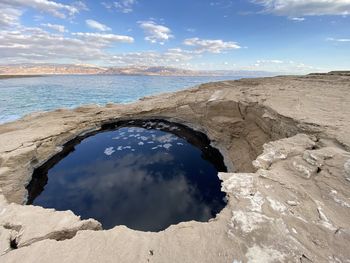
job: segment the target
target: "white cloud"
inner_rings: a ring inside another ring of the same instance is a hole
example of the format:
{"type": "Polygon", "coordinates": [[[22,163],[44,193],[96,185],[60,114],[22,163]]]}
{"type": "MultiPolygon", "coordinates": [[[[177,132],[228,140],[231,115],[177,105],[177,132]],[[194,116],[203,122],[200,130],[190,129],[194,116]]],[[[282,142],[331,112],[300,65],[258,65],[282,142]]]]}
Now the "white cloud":
{"type": "Polygon", "coordinates": [[[132,37],[123,35],[109,34],[99,33],[81,32],[76,32],[78,33],[73,33],[71,34],[80,38],[85,39],[92,41],[98,41],[95,43],[108,44],[118,42],[129,43],[133,43],[134,41],[134,39],[132,37]]]}
{"type": "Polygon", "coordinates": [[[74,1],[72,5],[78,9],[80,11],[84,10],[85,11],[89,11],[89,9],[86,4],[82,1],[74,1]]]}
{"type": "Polygon", "coordinates": [[[107,9],[112,9],[113,5],[112,3],[102,2],[101,1],[101,5],[105,7],[107,9]]]}
{"type": "Polygon", "coordinates": [[[289,60],[287,61],[276,59],[260,59],[262,60],[258,60],[253,64],[251,65],[246,67],[242,67],[242,69],[258,71],[265,71],[288,74],[293,73],[298,73],[303,74],[313,72],[325,71],[321,69],[313,66],[311,66],[301,62],[297,62],[289,60]]]}
{"type": "Polygon", "coordinates": [[[0,31],[0,55],[2,63],[27,62],[34,62],[43,61],[48,62],[64,60],[65,61],[102,61],[107,60],[112,56],[106,52],[106,49],[116,43],[124,42],[129,43],[133,42],[133,38],[126,36],[122,36],[111,34],[87,33],[75,33],[70,37],[66,37],[61,34],[50,33],[40,28],[27,28],[29,27],[11,31],[5,30],[0,31]]]}
{"type": "Polygon", "coordinates": [[[221,4],[218,2],[210,2],[209,5],[212,6],[217,6],[221,4]]]}
{"type": "Polygon", "coordinates": [[[173,49],[168,49],[165,53],[165,55],[169,58],[173,59],[173,60],[178,62],[181,61],[185,61],[189,60],[193,58],[195,54],[191,51],[187,50],[184,50],[180,48],[171,48],[173,49]]]}
{"type": "Polygon", "coordinates": [[[271,59],[273,60],[258,60],[256,61],[256,65],[265,64],[270,64],[268,63],[275,64],[282,64],[285,62],[281,60],[271,59]]]}
{"type": "Polygon", "coordinates": [[[226,42],[222,40],[212,40],[206,39],[192,38],[188,38],[190,39],[185,39],[183,43],[188,46],[192,46],[194,47],[196,52],[199,53],[207,52],[214,53],[221,53],[226,50],[237,49],[241,48],[237,43],[233,42],[226,42]]]}
{"type": "Polygon", "coordinates": [[[114,2],[114,6],[119,10],[124,13],[129,13],[133,11],[133,6],[136,2],[136,0],[119,0],[114,2]]]}
{"type": "Polygon", "coordinates": [[[300,22],[305,21],[305,18],[301,17],[292,17],[289,19],[297,22],[300,22]]]}
{"type": "Polygon", "coordinates": [[[276,15],[292,17],[312,16],[327,15],[350,15],[350,0],[252,0],[252,2],[262,5],[264,8],[264,12],[271,13],[276,15]]]}
{"type": "Polygon", "coordinates": [[[231,8],[234,4],[232,0],[220,0],[222,1],[211,2],[208,4],[212,7],[216,7],[220,8],[225,9],[231,8]]]}
{"type": "Polygon", "coordinates": [[[158,43],[163,44],[170,39],[174,37],[171,33],[171,31],[168,27],[161,25],[157,24],[153,21],[140,21],[138,22],[140,26],[144,31],[145,35],[146,35],[145,40],[150,42],[153,43],[158,43]]]}
{"type": "Polygon", "coordinates": [[[124,13],[131,13],[133,10],[133,6],[138,2],[135,0],[117,0],[119,1],[109,2],[104,2],[100,3],[106,8],[109,9],[113,9],[113,8],[117,9],[117,11],[124,13]]]}
{"type": "Polygon", "coordinates": [[[175,67],[177,66],[181,66],[183,62],[190,61],[193,57],[191,53],[180,49],[169,49],[164,52],[148,51],[140,52],[136,52],[121,54],[112,55],[108,62],[113,65],[120,66],[134,65],[147,67],[150,66],[171,66],[175,67]]]}
{"type": "Polygon", "coordinates": [[[17,8],[24,8],[22,7],[30,8],[34,8],[39,10],[40,11],[52,14],[53,15],[60,18],[65,18],[68,16],[66,15],[72,16],[78,13],[78,11],[87,7],[81,2],[76,2],[76,6],[75,4],[71,4],[71,5],[59,3],[54,1],[46,0],[1,0],[1,3],[10,7],[17,8]]]}
{"type": "Polygon", "coordinates": [[[350,38],[327,38],[327,41],[342,42],[350,42],[350,38]]]}
{"type": "Polygon", "coordinates": [[[88,27],[92,28],[90,29],[95,29],[101,31],[110,31],[111,29],[111,28],[103,24],[91,19],[89,19],[85,21],[88,27]]]}
{"type": "Polygon", "coordinates": [[[42,24],[40,25],[57,31],[61,33],[64,33],[66,31],[64,26],[62,25],[55,24],[45,23],[47,24],[42,24]]]}
{"type": "Polygon", "coordinates": [[[22,13],[20,10],[13,8],[5,6],[4,6],[0,4],[0,28],[3,27],[9,27],[14,26],[19,24],[19,19],[22,14],[22,13]]]}

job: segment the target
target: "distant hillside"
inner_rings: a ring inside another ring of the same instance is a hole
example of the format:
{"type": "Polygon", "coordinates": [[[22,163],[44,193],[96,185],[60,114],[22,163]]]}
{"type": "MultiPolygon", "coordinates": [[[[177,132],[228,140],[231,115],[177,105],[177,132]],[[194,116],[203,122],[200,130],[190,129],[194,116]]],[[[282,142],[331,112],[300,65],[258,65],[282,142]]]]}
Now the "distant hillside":
{"type": "Polygon", "coordinates": [[[0,65],[0,75],[32,75],[63,74],[99,74],[105,71],[105,68],[95,67],[96,66],[76,65],[52,64],[18,64],[14,65],[0,65]]]}
{"type": "Polygon", "coordinates": [[[259,71],[233,71],[227,70],[199,71],[169,67],[160,66],[154,67],[139,66],[121,67],[102,67],[87,65],[50,64],[14,64],[12,65],[0,65],[0,75],[56,75],[65,74],[69,75],[74,74],[83,74],[87,75],[92,74],[115,75],[133,75],[156,76],[227,76],[250,77],[254,77],[271,76],[276,75],[275,73],[259,71]]]}
{"type": "Polygon", "coordinates": [[[340,71],[341,70],[337,71],[331,71],[327,73],[311,73],[308,75],[318,75],[322,76],[327,75],[335,75],[346,76],[350,76],[350,70],[344,70],[340,71]]]}
{"type": "Polygon", "coordinates": [[[189,70],[169,67],[125,67],[121,68],[109,68],[101,74],[125,75],[137,75],[158,76],[193,76],[208,75],[206,72],[189,70]]]}

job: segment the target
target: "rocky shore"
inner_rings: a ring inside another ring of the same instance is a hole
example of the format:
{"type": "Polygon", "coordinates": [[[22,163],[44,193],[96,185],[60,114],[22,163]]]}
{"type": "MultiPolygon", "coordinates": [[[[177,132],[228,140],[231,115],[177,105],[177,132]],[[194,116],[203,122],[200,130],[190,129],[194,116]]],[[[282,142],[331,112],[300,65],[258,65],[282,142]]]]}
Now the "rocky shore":
{"type": "Polygon", "coordinates": [[[0,125],[0,262],[221,262],[350,262],[350,76],[346,74],[325,74],[304,76],[284,76],[271,78],[247,79],[204,84],[184,91],[145,98],[135,103],[124,105],[108,104],[104,107],[89,105],[72,110],[62,109],[46,113],[34,113],[14,122],[0,125]],[[163,119],[182,124],[205,133],[222,154],[229,172],[219,174],[223,189],[228,195],[228,204],[215,218],[206,223],[194,222],[184,222],[157,233],[133,231],[123,226],[117,226],[110,230],[102,230],[100,223],[93,219],[83,220],[69,211],[58,211],[25,205],[27,196],[26,185],[30,182],[33,170],[61,151],[63,145],[77,136],[101,129],[101,125],[121,120],[142,119],[163,119]]]}

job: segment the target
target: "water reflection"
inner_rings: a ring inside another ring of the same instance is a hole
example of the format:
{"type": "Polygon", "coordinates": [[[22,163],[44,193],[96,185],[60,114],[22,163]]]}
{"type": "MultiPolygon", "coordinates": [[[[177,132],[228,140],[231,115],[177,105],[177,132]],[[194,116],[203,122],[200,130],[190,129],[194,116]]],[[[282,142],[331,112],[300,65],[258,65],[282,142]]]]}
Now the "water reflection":
{"type": "Polygon", "coordinates": [[[29,197],[28,203],[63,210],[69,209],[83,218],[94,218],[100,221],[105,229],[111,228],[117,225],[126,225],[133,229],[148,231],[157,231],[162,230],[173,224],[188,220],[206,221],[211,218],[225,206],[224,195],[220,190],[220,182],[217,176],[217,171],[225,169],[221,155],[209,145],[209,141],[201,134],[191,131],[186,127],[165,122],[132,121],[118,124],[118,129],[104,132],[82,139],[80,143],[74,141],[65,147],[65,151],[43,167],[35,171],[32,181],[28,187],[29,197]],[[193,146],[190,142],[196,142],[193,146]]]}

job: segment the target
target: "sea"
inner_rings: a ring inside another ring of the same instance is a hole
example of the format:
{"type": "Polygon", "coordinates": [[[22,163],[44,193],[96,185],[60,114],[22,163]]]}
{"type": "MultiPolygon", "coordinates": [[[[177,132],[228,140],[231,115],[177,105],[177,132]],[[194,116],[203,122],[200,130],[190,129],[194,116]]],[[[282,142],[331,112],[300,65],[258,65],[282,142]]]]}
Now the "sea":
{"type": "Polygon", "coordinates": [[[48,111],[60,108],[74,108],[86,104],[93,104],[104,105],[110,102],[124,104],[134,102],[143,97],[168,92],[172,92],[181,90],[198,85],[202,83],[238,79],[244,77],[230,76],[186,76],[182,77],[166,76],[129,76],[107,75],[57,75],[50,76],[23,78],[0,79],[0,124],[16,120],[30,113],[48,111]]]}

